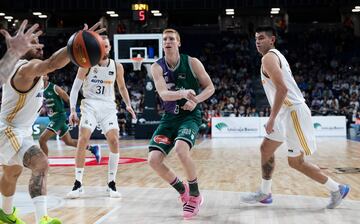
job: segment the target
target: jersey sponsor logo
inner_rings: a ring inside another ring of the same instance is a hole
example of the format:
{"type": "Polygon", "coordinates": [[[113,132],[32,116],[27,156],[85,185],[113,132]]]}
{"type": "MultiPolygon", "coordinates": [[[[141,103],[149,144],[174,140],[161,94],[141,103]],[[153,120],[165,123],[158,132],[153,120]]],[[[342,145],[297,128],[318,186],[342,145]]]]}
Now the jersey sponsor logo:
{"type": "Polygon", "coordinates": [[[111,76],[114,75],[114,71],[109,71],[109,75],[111,76]]]}
{"type": "Polygon", "coordinates": [[[102,84],[104,81],[99,79],[91,79],[91,82],[94,83],[98,83],[102,84]]]}
{"type": "Polygon", "coordinates": [[[162,135],[157,135],[154,137],[154,141],[158,144],[162,144],[169,145],[171,144],[171,140],[166,136],[162,135]]]}
{"type": "Polygon", "coordinates": [[[92,84],[93,83],[100,84],[111,84],[114,82],[110,80],[93,79],[91,79],[92,84]]]}

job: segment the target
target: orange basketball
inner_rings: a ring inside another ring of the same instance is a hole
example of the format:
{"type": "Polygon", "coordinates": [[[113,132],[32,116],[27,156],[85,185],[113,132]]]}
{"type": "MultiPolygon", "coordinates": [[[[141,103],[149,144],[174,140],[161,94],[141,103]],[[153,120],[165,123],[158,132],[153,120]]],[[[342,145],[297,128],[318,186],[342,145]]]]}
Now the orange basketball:
{"type": "Polygon", "coordinates": [[[92,31],[82,30],[73,34],[69,39],[67,45],[67,49],[69,57],[73,63],[80,67],[89,68],[99,63],[100,60],[104,57],[105,51],[104,41],[98,33],[92,31]]]}

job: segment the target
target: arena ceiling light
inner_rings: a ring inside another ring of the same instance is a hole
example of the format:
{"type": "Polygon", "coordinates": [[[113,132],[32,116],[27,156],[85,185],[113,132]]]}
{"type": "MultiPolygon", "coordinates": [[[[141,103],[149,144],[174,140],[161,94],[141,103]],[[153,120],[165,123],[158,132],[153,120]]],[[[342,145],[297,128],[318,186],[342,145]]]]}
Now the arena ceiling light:
{"type": "Polygon", "coordinates": [[[227,15],[234,15],[235,14],[234,9],[225,9],[226,16],[227,15]]]}
{"type": "Polygon", "coordinates": [[[160,13],[154,13],[153,15],[158,17],[162,16],[162,13],[158,12],[160,13]]]}
{"type": "Polygon", "coordinates": [[[14,18],[11,16],[5,16],[4,18],[8,20],[12,20],[14,18]]]}
{"type": "Polygon", "coordinates": [[[352,12],[360,12],[360,6],[355,6],[352,10],[352,12]]]}
{"type": "Polygon", "coordinates": [[[279,14],[280,10],[280,8],[271,8],[271,12],[269,13],[274,14],[279,14]]]}
{"type": "Polygon", "coordinates": [[[115,14],[110,14],[110,17],[118,17],[120,15],[113,13],[115,14]]]}
{"type": "Polygon", "coordinates": [[[43,14],[40,12],[33,12],[33,15],[38,16],[43,14]]]}
{"type": "Polygon", "coordinates": [[[151,13],[155,14],[156,13],[160,13],[160,11],[158,10],[151,10],[151,13]]]}
{"type": "Polygon", "coordinates": [[[0,16],[5,16],[5,13],[0,13],[0,16]]]}
{"type": "Polygon", "coordinates": [[[106,14],[113,15],[111,14],[115,14],[115,11],[107,11],[106,14]]]}
{"type": "Polygon", "coordinates": [[[39,18],[47,18],[47,15],[39,15],[39,18]]]}

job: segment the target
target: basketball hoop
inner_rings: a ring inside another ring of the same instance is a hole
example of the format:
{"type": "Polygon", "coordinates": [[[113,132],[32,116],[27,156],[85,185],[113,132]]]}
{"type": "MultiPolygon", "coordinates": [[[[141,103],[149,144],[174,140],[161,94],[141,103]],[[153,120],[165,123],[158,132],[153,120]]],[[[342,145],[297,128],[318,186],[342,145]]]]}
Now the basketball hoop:
{"type": "Polygon", "coordinates": [[[141,70],[141,66],[144,59],[144,57],[143,59],[140,55],[140,58],[138,54],[138,57],[131,58],[131,59],[133,66],[133,70],[135,71],[139,71],[141,70]]]}

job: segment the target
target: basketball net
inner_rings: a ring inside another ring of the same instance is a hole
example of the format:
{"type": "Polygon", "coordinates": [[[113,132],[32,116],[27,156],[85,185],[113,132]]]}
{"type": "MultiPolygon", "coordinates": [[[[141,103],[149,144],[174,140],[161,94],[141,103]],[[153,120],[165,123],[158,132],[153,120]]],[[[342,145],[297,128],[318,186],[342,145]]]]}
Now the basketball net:
{"type": "Polygon", "coordinates": [[[136,71],[140,71],[141,69],[142,61],[143,63],[144,57],[143,59],[139,53],[137,56],[138,57],[131,58],[133,66],[133,70],[136,71]]]}

